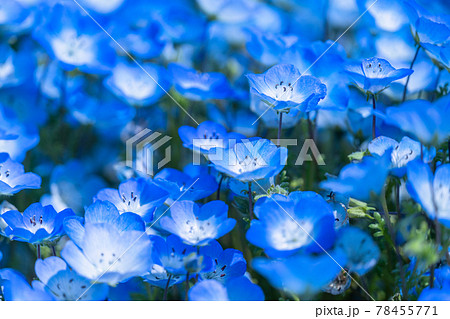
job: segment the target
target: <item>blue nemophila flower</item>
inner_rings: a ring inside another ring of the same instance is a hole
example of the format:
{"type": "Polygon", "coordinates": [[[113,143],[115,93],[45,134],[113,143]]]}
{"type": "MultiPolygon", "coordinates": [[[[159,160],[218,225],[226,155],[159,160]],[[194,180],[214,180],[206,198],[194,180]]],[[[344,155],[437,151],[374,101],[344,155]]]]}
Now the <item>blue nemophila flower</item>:
{"type": "Polygon", "coordinates": [[[123,282],[133,277],[142,275],[150,269],[151,265],[151,243],[146,233],[142,231],[128,230],[119,231],[116,227],[112,227],[110,223],[89,223],[79,229],[77,233],[73,230],[69,237],[73,240],[68,242],[62,251],[61,255],[71,268],[75,270],[79,275],[91,280],[97,280],[101,283],[106,283],[113,285],[123,282]]]}
{"type": "Polygon", "coordinates": [[[245,138],[244,135],[232,132],[227,132],[225,128],[220,124],[210,121],[206,121],[199,124],[197,128],[189,126],[181,126],[178,131],[180,137],[183,143],[183,146],[206,155],[215,148],[228,148],[245,138]]]}
{"type": "Polygon", "coordinates": [[[151,236],[151,240],[153,245],[152,250],[152,257],[153,263],[148,273],[147,273],[142,277],[151,284],[163,288],[165,288],[170,277],[169,287],[185,280],[187,273],[191,271],[193,265],[197,265],[196,270],[193,274],[198,271],[201,272],[205,270],[209,271],[212,266],[211,258],[206,258],[201,254],[197,254],[197,250],[194,246],[186,245],[177,235],[170,235],[165,239],[158,236],[151,236]]]}
{"type": "Polygon", "coordinates": [[[378,114],[386,123],[397,127],[415,139],[427,145],[434,144],[438,145],[447,140],[450,135],[450,96],[446,96],[433,103],[423,100],[414,100],[406,102],[397,107],[390,107],[385,110],[385,114],[378,114]]]}
{"type": "Polygon", "coordinates": [[[231,231],[236,224],[236,220],[228,217],[228,206],[222,201],[217,200],[209,202],[201,207],[194,202],[190,201],[179,201],[173,204],[170,210],[171,216],[163,216],[160,221],[161,228],[180,237],[185,243],[196,246],[202,246],[206,245],[213,240],[221,237],[231,231]]]}
{"type": "Polygon", "coordinates": [[[433,288],[429,287],[423,289],[419,297],[418,301],[450,301],[450,267],[446,265],[436,269],[434,275],[435,275],[434,286],[433,288]]]}
{"type": "Polygon", "coordinates": [[[407,189],[412,198],[421,205],[423,209],[432,219],[436,218],[445,226],[450,228],[450,164],[445,164],[438,167],[434,175],[431,171],[430,166],[417,160],[407,164],[407,189]]]}
{"type": "Polygon", "coordinates": [[[50,194],[47,194],[41,197],[41,203],[44,205],[51,205],[57,210],[62,210],[70,207],[78,215],[82,215],[85,207],[92,203],[92,198],[98,191],[106,186],[104,181],[98,176],[90,172],[90,167],[77,160],[72,160],[62,165],[56,166],[53,170],[50,177],[50,194]]]}
{"type": "Polygon", "coordinates": [[[349,197],[361,200],[366,200],[370,198],[371,193],[379,194],[383,187],[389,171],[389,167],[391,160],[391,154],[389,150],[382,156],[365,156],[360,163],[351,163],[342,168],[338,177],[329,177],[327,180],[320,183],[320,187],[337,193],[349,197]]]}
{"type": "Polygon", "coordinates": [[[317,79],[311,76],[302,76],[300,72],[295,66],[287,64],[280,64],[271,68],[262,74],[247,74],[250,83],[251,93],[258,96],[271,107],[280,112],[292,112],[294,116],[297,112],[308,112],[316,109],[318,102],[325,97],[327,91],[326,86],[317,79]]]}
{"type": "Polygon", "coordinates": [[[27,189],[39,189],[41,186],[41,178],[37,175],[33,173],[25,173],[23,165],[10,159],[9,155],[6,153],[0,153],[0,194],[5,195],[11,195],[17,193],[22,190],[27,189]]]}
{"type": "Polygon", "coordinates": [[[27,11],[18,1],[14,0],[4,0],[0,5],[0,27],[4,28],[19,23],[25,19],[27,15],[27,11]]]}
{"type": "Polygon", "coordinates": [[[69,121],[74,121],[86,125],[92,125],[97,132],[104,138],[117,138],[124,128],[136,115],[136,110],[131,106],[120,101],[115,98],[107,99],[102,99],[102,103],[99,105],[98,97],[92,97],[83,92],[79,92],[79,93],[71,95],[67,102],[67,107],[70,114],[69,121]]]}
{"type": "Polygon", "coordinates": [[[53,301],[54,297],[45,290],[44,284],[38,281],[33,281],[31,287],[30,285],[22,274],[17,271],[13,269],[6,268],[4,269],[0,269],[0,290],[2,287],[2,291],[5,301],[53,301]]]}
{"type": "Polygon", "coordinates": [[[109,14],[117,10],[126,1],[124,0],[79,0],[80,4],[87,8],[92,10],[101,14],[109,14]]]}
{"type": "Polygon", "coordinates": [[[127,103],[137,106],[147,106],[156,102],[162,97],[169,88],[170,84],[169,83],[166,69],[158,65],[147,63],[141,64],[143,70],[133,62],[118,62],[112,71],[112,73],[109,77],[105,79],[104,84],[107,88],[119,98],[127,103]]]}
{"type": "Polygon", "coordinates": [[[216,72],[204,73],[200,73],[194,69],[188,68],[178,64],[169,64],[169,71],[171,74],[175,88],[179,93],[188,99],[198,101],[202,101],[212,99],[225,99],[233,97],[234,93],[227,79],[224,74],[216,72]]]}
{"type": "Polygon", "coordinates": [[[91,286],[91,281],[80,276],[68,267],[66,263],[61,258],[52,256],[45,259],[46,260],[39,259],[36,261],[35,268],[36,275],[45,286],[45,290],[55,298],[56,300],[69,301],[81,300],[86,301],[90,300],[97,301],[105,300],[108,294],[108,286],[104,284],[95,284],[91,286]]]}
{"type": "MultiPolygon", "coordinates": [[[[118,40],[130,53],[139,58],[144,59],[150,59],[159,56],[163,50],[166,44],[166,39],[163,38],[163,31],[161,25],[155,21],[146,21],[145,23],[133,16],[134,19],[129,19],[127,25],[117,25],[118,30],[113,34],[117,34],[118,40]]],[[[123,11],[120,16],[123,17],[123,11]]]]}
{"type": "Polygon", "coordinates": [[[388,87],[393,82],[413,74],[413,70],[407,69],[396,69],[387,61],[380,58],[374,57],[372,58],[365,59],[361,62],[357,62],[350,64],[346,67],[346,73],[352,78],[356,85],[367,93],[376,94],[388,87]]]}
{"type": "Polygon", "coordinates": [[[439,66],[439,68],[445,68],[448,72],[450,69],[450,47],[448,44],[444,45],[424,44],[422,44],[423,48],[427,50],[427,52],[433,61],[433,63],[439,66]]]}
{"type": "Polygon", "coordinates": [[[348,225],[349,223],[349,217],[346,206],[343,204],[337,201],[333,200],[329,201],[328,202],[328,203],[332,209],[335,220],[334,225],[335,230],[339,229],[348,225]]]}
{"type": "Polygon", "coordinates": [[[264,249],[269,256],[287,256],[300,250],[304,250],[308,252],[321,252],[325,249],[329,249],[333,244],[335,239],[334,222],[335,219],[331,208],[325,200],[319,195],[313,192],[301,192],[297,191],[285,196],[276,194],[269,197],[262,198],[257,201],[255,207],[255,214],[259,219],[252,221],[250,228],[247,232],[246,237],[251,243],[264,249]]]}
{"type": "Polygon", "coordinates": [[[12,239],[25,242],[32,244],[42,244],[51,242],[60,238],[64,233],[63,223],[66,218],[76,215],[71,209],[66,209],[58,213],[52,206],[43,206],[39,203],[34,203],[27,208],[23,213],[23,214],[16,210],[5,212],[2,217],[8,226],[5,229],[5,234],[12,239]]]}
{"type": "Polygon", "coordinates": [[[155,175],[154,180],[159,186],[169,192],[169,198],[176,201],[181,195],[183,200],[191,200],[196,201],[207,197],[217,191],[218,185],[214,177],[206,173],[193,170],[194,165],[189,165],[185,167],[184,172],[171,168],[165,168],[155,175]]]}
{"type": "Polygon", "coordinates": [[[280,58],[286,50],[298,41],[298,37],[293,35],[285,35],[262,32],[262,31],[258,29],[253,29],[255,30],[250,30],[249,39],[246,44],[246,48],[248,52],[253,58],[262,63],[269,66],[276,64],[280,61],[280,58]]]}
{"type": "Polygon", "coordinates": [[[162,6],[158,13],[155,15],[155,19],[161,24],[164,32],[164,38],[167,38],[176,44],[185,43],[198,43],[204,39],[206,28],[206,21],[205,16],[192,10],[184,1],[178,4],[167,6],[162,6]]]}
{"type": "Polygon", "coordinates": [[[318,292],[338,276],[341,270],[340,265],[344,265],[346,261],[345,255],[339,252],[330,253],[331,257],[325,254],[317,255],[294,255],[284,259],[271,260],[259,257],[254,259],[252,263],[254,269],[265,277],[275,288],[284,290],[307,297],[318,292]]]}
{"type": "Polygon", "coordinates": [[[241,277],[235,278],[223,284],[215,280],[204,280],[199,282],[189,290],[189,300],[194,301],[264,301],[264,294],[262,290],[257,284],[253,284],[247,277],[243,276],[241,277]]]}
{"type": "Polygon", "coordinates": [[[17,210],[17,208],[6,200],[4,200],[0,205],[0,235],[6,236],[5,231],[6,227],[8,227],[7,223],[3,220],[2,215],[6,212],[13,210],[17,210]]]}
{"type": "Polygon", "coordinates": [[[421,151],[421,145],[420,143],[405,136],[399,143],[390,137],[380,136],[370,142],[368,148],[371,154],[375,154],[381,156],[386,152],[392,150],[391,155],[391,172],[394,176],[403,177],[406,173],[406,165],[411,161],[421,156],[421,152],[423,153],[423,159],[426,164],[432,161],[436,154],[436,150],[433,148],[429,149],[425,148],[421,151]]]}
{"type": "Polygon", "coordinates": [[[4,152],[9,154],[11,158],[16,161],[23,161],[26,155],[27,151],[36,146],[39,142],[39,133],[36,127],[30,123],[25,123],[18,118],[11,108],[7,108],[0,104],[0,149],[2,153],[4,152]]]}
{"type": "Polygon", "coordinates": [[[433,14],[413,0],[403,1],[404,10],[408,17],[413,35],[417,43],[424,44],[422,43],[441,44],[447,42],[450,38],[450,19],[445,14],[437,15],[433,14]]]}
{"type": "Polygon", "coordinates": [[[82,239],[85,235],[85,231],[84,227],[89,224],[107,224],[112,228],[116,229],[120,233],[131,230],[141,232],[145,230],[145,226],[144,222],[140,216],[134,213],[129,212],[121,213],[119,211],[111,202],[107,201],[96,200],[95,202],[86,208],[84,220],[79,217],[73,218],[69,218],[64,221],[64,228],[68,236],[78,245],[82,245],[82,239]]]}
{"type": "Polygon", "coordinates": [[[22,51],[15,52],[9,45],[1,44],[0,47],[0,88],[4,88],[19,85],[28,79],[30,79],[34,68],[34,60],[30,57],[28,52],[22,51]]]}
{"type": "Polygon", "coordinates": [[[243,140],[229,148],[225,149],[213,149],[215,155],[209,158],[216,170],[230,176],[243,182],[250,182],[254,180],[258,180],[274,176],[281,172],[285,165],[287,160],[287,149],[284,147],[278,147],[270,141],[265,139],[254,139],[250,140],[243,140]]]}
{"type": "Polygon", "coordinates": [[[238,250],[230,248],[224,250],[220,244],[216,241],[211,241],[208,245],[200,248],[200,253],[205,256],[212,258],[214,268],[210,271],[201,273],[200,276],[203,279],[214,279],[223,282],[228,282],[234,278],[243,276],[246,272],[247,264],[243,256],[243,253],[238,250]]]}
{"type": "Polygon", "coordinates": [[[109,72],[115,60],[115,51],[109,44],[110,40],[104,32],[87,16],[82,14],[79,8],[74,5],[63,5],[57,2],[45,15],[42,24],[35,29],[33,33],[34,38],[44,47],[52,59],[58,60],[62,68],[68,71],[77,68],[86,73],[105,73],[109,72]]]}
{"type": "Polygon", "coordinates": [[[350,226],[344,227],[338,231],[335,249],[339,250],[347,256],[347,261],[345,265],[348,271],[354,272],[361,276],[368,272],[372,268],[375,266],[380,256],[380,250],[369,234],[355,227],[350,226]]]}
{"type": "Polygon", "coordinates": [[[118,190],[109,188],[104,189],[98,192],[94,199],[95,200],[108,201],[115,205],[121,214],[128,212],[134,213],[142,217],[144,221],[148,222],[152,220],[157,207],[161,206],[169,196],[168,192],[162,188],[156,183],[151,180],[143,178],[139,178],[135,179],[130,179],[121,183],[118,188],[118,190]]]}

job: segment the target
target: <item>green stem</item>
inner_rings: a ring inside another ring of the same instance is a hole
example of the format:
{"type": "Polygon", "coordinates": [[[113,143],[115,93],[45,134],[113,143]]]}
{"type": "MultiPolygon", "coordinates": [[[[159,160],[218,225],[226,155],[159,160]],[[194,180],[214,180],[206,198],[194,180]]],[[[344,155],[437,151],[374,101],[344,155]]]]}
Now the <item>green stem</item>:
{"type": "Polygon", "coordinates": [[[219,182],[217,192],[216,199],[219,200],[220,200],[220,198],[221,186],[224,178],[224,174],[222,174],[220,179],[219,182]]]}
{"type": "Polygon", "coordinates": [[[250,220],[253,220],[253,200],[252,195],[251,182],[249,182],[248,185],[248,194],[249,210],[250,220]]]}
{"type": "Polygon", "coordinates": [[[381,202],[385,218],[387,228],[390,235],[391,241],[392,242],[400,269],[400,273],[402,289],[402,300],[408,300],[408,294],[405,275],[404,270],[404,265],[402,256],[401,256],[399,248],[395,241],[395,235],[393,227],[390,220],[390,215],[388,209],[385,194],[386,190],[384,186],[381,198],[381,202]]]}
{"type": "Polygon", "coordinates": [[[190,275],[188,271],[186,275],[185,288],[185,301],[188,301],[188,297],[189,285],[189,275],[190,275]]]}
{"type": "Polygon", "coordinates": [[[172,276],[173,275],[169,274],[166,285],[164,290],[163,301],[166,301],[167,300],[168,290],[170,282],[172,276]]]}
{"type": "MultiPolygon", "coordinates": [[[[372,139],[375,139],[376,137],[376,117],[374,113],[372,116],[372,139]]],[[[376,110],[376,106],[375,95],[372,95],[373,112],[374,111],[376,110]]]]}
{"type": "MultiPolygon", "coordinates": [[[[407,87],[409,83],[410,77],[411,76],[410,74],[407,78],[404,88],[402,100],[403,103],[406,99],[407,89],[407,87]]],[[[410,65],[410,70],[412,69],[416,60],[421,47],[419,44],[418,46],[413,59],[410,65]]]]}
{"type": "Polygon", "coordinates": [[[280,112],[279,119],[278,127],[277,142],[279,146],[280,144],[281,136],[282,126],[282,122],[283,112],[280,112]]]}

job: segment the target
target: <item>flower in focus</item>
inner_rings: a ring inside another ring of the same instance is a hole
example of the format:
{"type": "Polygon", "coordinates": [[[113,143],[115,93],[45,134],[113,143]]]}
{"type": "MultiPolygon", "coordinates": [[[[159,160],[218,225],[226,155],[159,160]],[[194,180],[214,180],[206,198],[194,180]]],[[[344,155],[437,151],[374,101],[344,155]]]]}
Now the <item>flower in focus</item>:
{"type": "Polygon", "coordinates": [[[388,87],[393,82],[413,74],[413,70],[407,69],[397,69],[391,66],[389,62],[380,58],[374,57],[372,58],[365,59],[360,62],[349,64],[346,68],[346,72],[353,80],[358,87],[368,93],[376,94],[388,87]]]}
{"type": "Polygon", "coordinates": [[[0,194],[5,195],[11,195],[17,193],[22,190],[27,189],[39,189],[41,186],[41,178],[37,175],[33,173],[25,173],[23,165],[12,160],[7,153],[0,153],[0,194]]]}
{"type": "Polygon", "coordinates": [[[299,112],[308,112],[315,109],[319,101],[325,97],[327,91],[326,86],[317,79],[311,76],[304,76],[300,74],[299,70],[292,65],[286,64],[280,64],[271,68],[262,74],[247,74],[250,84],[250,92],[261,98],[264,102],[268,104],[268,108],[272,108],[280,112],[292,113],[294,115],[299,112]]]}
{"type": "Polygon", "coordinates": [[[403,177],[406,173],[406,165],[411,161],[421,156],[421,151],[425,163],[430,163],[436,155],[436,151],[433,147],[429,149],[425,148],[421,149],[421,144],[405,136],[400,142],[398,142],[388,137],[380,136],[370,142],[368,148],[371,154],[375,154],[382,157],[386,151],[392,150],[391,155],[391,172],[394,176],[403,177]]]}
{"type": "Polygon", "coordinates": [[[217,200],[206,203],[202,207],[191,201],[181,201],[175,202],[170,209],[171,217],[163,216],[160,221],[161,228],[180,237],[186,243],[195,246],[204,246],[214,239],[219,238],[231,231],[236,224],[236,220],[228,217],[228,206],[222,201],[217,200]]]}
{"type": "Polygon", "coordinates": [[[15,210],[5,212],[2,217],[8,226],[5,229],[5,235],[15,240],[26,242],[33,244],[38,244],[49,243],[61,237],[64,233],[63,223],[65,219],[76,215],[71,209],[66,209],[58,213],[52,206],[43,206],[39,203],[34,203],[27,208],[23,213],[23,214],[15,210]]]}
{"type": "Polygon", "coordinates": [[[274,176],[281,172],[285,165],[287,160],[287,149],[284,147],[278,147],[269,140],[261,139],[254,139],[250,140],[244,140],[227,149],[214,148],[214,155],[209,157],[216,170],[241,181],[246,182],[250,182],[254,180],[258,180],[274,176]]]}
{"type": "Polygon", "coordinates": [[[165,201],[169,196],[168,192],[158,186],[158,184],[150,180],[142,178],[130,179],[120,184],[118,190],[109,188],[100,190],[94,198],[93,200],[108,201],[115,205],[121,214],[128,212],[134,213],[142,217],[144,221],[151,221],[156,210],[159,206],[163,205],[165,201]]]}

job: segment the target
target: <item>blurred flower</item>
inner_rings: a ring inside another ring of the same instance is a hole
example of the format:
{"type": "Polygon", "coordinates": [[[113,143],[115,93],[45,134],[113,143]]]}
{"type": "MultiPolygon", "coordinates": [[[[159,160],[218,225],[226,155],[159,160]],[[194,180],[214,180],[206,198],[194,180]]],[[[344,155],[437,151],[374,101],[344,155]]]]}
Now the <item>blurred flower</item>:
{"type": "Polygon", "coordinates": [[[30,80],[34,66],[34,60],[30,58],[29,53],[21,50],[16,53],[10,46],[5,44],[0,44],[0,88],[2,88],[20,85],[27,80],[30,80]]]}
{"type": "Polygon", "coordinates": [[[77,215],[81,215],[85,207],[92,202],[92,198],[98,191],[106,186],[104,180],[97,175],[92,173],[88,163],[84,163],[77,160],[72,160],[62,165],[56,166],[53,170],[50,177],[50,194],[43,195],[40,202],[44,205],[52,205],[55,209],[60,210],[71,207],[77,215]]]}
{"type": "Polygon", "coordinates": [[[418,43],[434,43],[432,44],[444,43],[450,39],[450,19],[445,15],[435,15],[430,13],[430,12],[413,0],[406,1],[403,1],[403,8],[409,19],[413,35],[418,43]]]}
{"type": "Polygon", "coordinates": [[[93,284],[87,279],[80,276],[70,269],[65,262],[61,258],[52,256],[45,259],[46,260],[39,259],[36,261],[35,268],[36,275],[45,287],[45,290],[57,300],[68,301],[76,301],[80,300],[87,301],[91,300],[98,301],[105,300],[108,293],[108,286],[104,284],[93,284]]]}
{"type": "Polygon", "coordinates": [[[246,238],[253,244],[264,249],[267,254],[271,257],[288,256],[300,250],[308,252],[321,252],[325,249],[329,249],[333,244],[335,239],[334,224],[334,217],[331,208],[325,200],[319,195],[313,192],[301,192],[297,191],[286,196],[275,194],[270,197],[263,197],[256,202],[254,211],[259,220],[252,220],[250,228],[247,232],[246,238]]]}
{"type": "Polygon", "coordinates": [[[294,255],[284,259],[271,260],[259,257],[255,258],[252,263],[254,269],[265,277],[275,288],[289,291],[293,293],[308,297],[317,292],[327,285],[340,273],[341,269],[340,265],[345,264],[346,256],[339,252],[331,253],[331,257],[325,254],[316,256],[312,255],[294,255]]]}
{"type": "Polygon", "coordinates": [[[109,14],[120,8],[121,6],[125,1],[126,0],[79,0],[79,1],[82,6],[95,11],[96,12],[102,14],[109,14]]]}
{"type": "Polygon", "coordinates": [[[30,285],[22,274],[13,269],[4,268],[6,269],[0,269],[0,278],[1,286],[3,286],[3,294],[5,301],[53,301],[54,297],[45,290],[44,284],[38,281],[33,281],[31,287],[30,285]]]}
{"type": "Polygon", "coordinates": [[[115,53],[113,48],[109,45],[110,39],[89,17],[83,14],[77,6],[57,3],[46,13],[42,24],[37,27],[33,33],[34,38],[44,47],[51,58],[59,61],[62,68],[67,71],[77,68],[86,73],[101,74],[109,72],[115,60],[115,53]]]}
{"type": "Polygon", "coordinates": [[[264,295],[262,289],[247,278],[243,276],[231,280],[224,284],[211,279],[200,281],[189,290],[189,300],[194,301],[264,301],[264,295]]]}
{"type": "Polygon", "coordinates": [[[376,156],[365,156],[361,162],[349,164],[342,168],[338,177],[329,177],[326,181],[322,181],[319,186],[323,189],[327,189],[345,196],[361,200],[366,200],[370,198],[371,193],[379,194],[383,187],[389,171],[389,167],[391,160],[391,152],[387,151],[382,157],[376,156]]]}
{"type": "Polygon", "coordinates": [[[450,164],[445,164],[438,167],[434,175],[431,171],[430,166],[417,160],[410,162],[407,166],[407,189],[412,198],[421,205],[424,211],[433,219],[437,218],[444,226],[450,228],[450,164]]]}
{"type": "Polygon", "coordinates": [[[235,143],[246,137],[241,134],[230,132],[228,133],[222,125],[211,121],[204,121],[196,128],[188,126],[181,126],[178,130],[179,135],[183,143],[183,146],[206,155],[215,148],[229,148],[235,143]]]}
{"type": "Polygon", "coordinates": [[[110,76],[105,79],[104,84],[107,88],[119,98],[125,102],[137,106],[148,106],[158,101],[165,93],[169,88],[170,84],[169,83],[166,69],[158,65],[147,63],[142,64],[142,70],[139,66],[132,62],[119,62],[114,67],[110,76]]]}
{"type": "Polygon", "coordinates": [[[344,253],[347,257],[347,261],[345,264],[346,269],[350,272],[354,272],[361,276],[367,273],[370,269],[374,267],[380,257],[380,251],[370,235],[356,227],[349,226],[341,228],[337,234],[337,238],[335,246],[335,249],[344,253]]]}
{"type": "Polygon", "coordinates": [[[201,73],[192,68],[188,68],[178,64],[173,63],[169,65],[169,71],[171,74],[175,88],[179,93],[188,99],[196,101],[203,101],[211,99],[225,99],[233,97],[234,93],[226,77],[221,73],[216,72],[206,73],[201,73]]]}
{"type": "Polygon", "coordinates": [[[450,96],[446,96],[432,103],[425,100],[417,100],[407,101],[399,106],[386,108],[385,113],[376,114],[388,124],[396,126],[415,139],[420,141],[426,145],[438,145],[447,140],[450,135],[450,96]]]}

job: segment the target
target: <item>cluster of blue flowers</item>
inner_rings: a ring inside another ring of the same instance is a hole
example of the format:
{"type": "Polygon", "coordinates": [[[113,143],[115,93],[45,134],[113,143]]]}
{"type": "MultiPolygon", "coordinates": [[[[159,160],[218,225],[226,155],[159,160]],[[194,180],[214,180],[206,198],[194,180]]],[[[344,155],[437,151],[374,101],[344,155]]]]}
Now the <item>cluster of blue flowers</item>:
{"type": "Polygon", "coordinates": [[[447,0],[317,0],[313,1],[201,0],[25,0],[1,0],[0,11],[0,300],[193,300],[450,300],[450,6],[447,0]]]}

